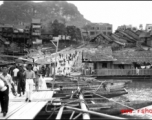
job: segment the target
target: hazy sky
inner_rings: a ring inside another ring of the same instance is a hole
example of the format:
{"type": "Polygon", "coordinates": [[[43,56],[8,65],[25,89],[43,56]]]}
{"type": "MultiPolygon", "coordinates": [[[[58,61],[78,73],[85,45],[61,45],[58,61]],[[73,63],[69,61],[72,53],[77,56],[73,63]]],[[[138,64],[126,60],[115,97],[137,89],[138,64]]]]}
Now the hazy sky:
{"type": "MultiPolygon", "coordinates": [[[[91,21],[92,22],[97,22],[108,23],[113,24],[114,29],[115,29],[120,25],[129,25],[131,24],[132,26],[139,27],[139,24],[143,24],[144,27],[147,24],[151,24],[152,22],[152,18],[151,14],[152,10],[152,1],[69,1],[67,2],[72,3],[76,5],[81,14],[83,14],[85,18],[91,21]]],[[[2,1],[0,1],[1,5],[2,3],[2,1]]]]}

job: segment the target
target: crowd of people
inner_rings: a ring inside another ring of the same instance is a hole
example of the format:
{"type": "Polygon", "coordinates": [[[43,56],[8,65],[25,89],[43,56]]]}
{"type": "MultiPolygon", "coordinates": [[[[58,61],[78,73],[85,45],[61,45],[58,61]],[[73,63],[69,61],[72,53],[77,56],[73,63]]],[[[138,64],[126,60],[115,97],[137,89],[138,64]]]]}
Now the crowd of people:
{"type": "Polygon", "coordinates": [[[48,65],[42,65],[42,66],[35,64],[18,64],[11,66],[3,66],[0,70],[0,102],[2,110],[1,113],[3,113],[3,116],[7,116],[6,115],[8,111],[9,95],[10,92],[12,92],[14,96],[18,96],[20,97],[26,93],[26,97],[25,101],[27,102],[31,102],[32,100],[32,93],[35,86],[35,90],[42,90],[47,89],[46,83],[44,79],[44,77],[51,77],[54,73],[57,75],[69,76],[71,72],[71,69],[74,63],[77,59],[79,54],[79,52],[75,51],[70,51],[70,53],[58,54],[58,55],[55,59],[56,63],[55,61],[53,65],[52,64],[48,65]]]}
{"type": "Polygon", "coordinates": [[[3,116],[7,116],[6,115],[8,111],[9,95],[10,92],[12,92],[14,96],[21,96],[25,94],[26,92],[26,102],[31,102],[32,100],[32,93],[34,89],[34,85],[36,90],[43,89],[47,89],[46,83],[44,79],[43,79],[44,77],[43,72],[42,74],[40,70],[34,71],[33,68],[34,68],[32,64],[27,64],[26,66],[24,65],[17,64],[14,66],[9,67],[7,66],[3,66],[1,70],[0,79],[0,102],[2,110],[1,113],[3,113],[3,116]]]}
{"type": "MultiPolygon", "coordinates": [[[[79,53],[78,51],[72,51],[69,53],[62,53],[64,54],[60,53],[59,52],[58,56],[56,56],[55,61],[56,61],[55,72],[56,75],[69,76],[71,72],[71,69],[73,65],[76,61],[78,57],[79,53]]],[[[53,67],[52,70],[53,72],[53,67]]]]}

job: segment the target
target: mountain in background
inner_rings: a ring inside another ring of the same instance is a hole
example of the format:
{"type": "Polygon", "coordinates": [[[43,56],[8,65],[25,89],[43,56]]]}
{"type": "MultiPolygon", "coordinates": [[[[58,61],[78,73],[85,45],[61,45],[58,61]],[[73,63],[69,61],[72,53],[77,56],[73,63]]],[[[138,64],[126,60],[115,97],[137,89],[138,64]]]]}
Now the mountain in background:
{"type": "Polygon", "coordinates": [[[50,1],[38,3],[36,3],[29,1],[12,1],[14,2],[8,1],[4,1],[4,2],[0,7],[0,23],[8,24],[21,25],[26,25],[31,23],[32,19],[33,18],[37,18],[42,20],[42,25],[44,26],[48,26],[48,23],[57,19],[61,22],[67,23],[65,24],[67,25],[74,25],[78,27],[81,27],[88,23],[90,23],[90,21],[86,20],[82,14],[78,11],[77,7],[73,4],[69,3],[65,1],[50,1]]]}

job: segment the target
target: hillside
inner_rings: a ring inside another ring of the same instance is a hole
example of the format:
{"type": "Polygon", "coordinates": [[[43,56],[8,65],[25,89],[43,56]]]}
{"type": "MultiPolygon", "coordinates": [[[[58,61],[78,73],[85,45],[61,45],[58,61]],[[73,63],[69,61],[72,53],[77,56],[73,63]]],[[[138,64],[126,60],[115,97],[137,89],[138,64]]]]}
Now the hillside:
{"type": "Polygon", "coordinates": [[[67,24],[68,25],[75,25],[79,27],[83,27],[82,26],[91,21],[86,20],[81,13],[80,13],[75,5],[67,2],[65,1],[48,1],[40,3],[36,3],[29,1],[4,1],[4,2],[0,7],[0,23],[11,24],[18,24],[22,25],[23,24],[27,24],[31,23],[32,18],[40,18],[42,21],[43,25],[47,26],[47,23],[54,20],[54,19],[58,19],[58,20],[67,24]]]}

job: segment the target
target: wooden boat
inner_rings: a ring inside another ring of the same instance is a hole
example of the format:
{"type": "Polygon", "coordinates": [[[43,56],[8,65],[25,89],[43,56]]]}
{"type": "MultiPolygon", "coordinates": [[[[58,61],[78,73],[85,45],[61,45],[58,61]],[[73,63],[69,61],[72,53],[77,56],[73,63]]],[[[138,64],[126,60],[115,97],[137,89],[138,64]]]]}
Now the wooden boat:
{"type": "MultiPolygon", "coordinates": [[[[100,81],[96,80],[92,81],[83,81],[83,79],[79,79],[81,80],[73,81],[68,80],[60,81],[56,81],[54,82],[54,86],[55,88],[59,88],[61,86],[64,88],[68,89],[69,88],[73,89],[77,89],[78,85],[79,86],[83,88],[87,88],[85,87],[92,88],[96,88],[100,86],[98,85],[103,84],[99,87],[101,88],[105,89],[107,91],[111,91],[122,89],[128,86],[128,84],[129,84],[133,81],[129,80],[122,80],[124,81],[116,80],[100,81]]],[[[51,84],[53,84],[53,81],[50,81],[51,84]]]]}
{"type": "MultiPolygon", "coordinates": [[[[126,107],[127,106],[128,106],[135,109],[139,109],[152,104],[152,101],[140,101],[124,102],[119,102],[121,104],[114,103],[115,102],[110,101],[100,98],[101,99],[97,98],[86,98],[85,100],[87,104],[88,108],[88,110],[93,111],[104,114],[111,115],[119,116],[121,114],[121,110],[127,109],[128,110],[130,109],[126,107]],[[122,104],[127,105],[125,106],[119,105],[122,104]]],[[[62,119],[66,118],[69,119],[73,111],[69,109],[64,108],[63,112],[62,113],[62,119]]],[[[38,118],[39,118],[45,115],[45,118],[51,115],[50,114],[51,113],[46,113],[43,108],[43,112],[42,110],[37,117],[38,118]]],[[[77,108],[81,109],[79,103],[80,102],[75,102],[77,103],[68,104],[71,106],[75,108],[77,108]]],[[[57,111],[54,111],[52,116],[51,117],[51,119],[55,119],[58,113],[59,113],[58,109],[57,111]]],[[[91,120],[92,118],[96,118],[100,119],[104,117],[102,117],[90,115],[91,120]]],[[[50,105],[48,108],[48,109],[53,111],[54,108],[53,105],[50,105]]],[[[75,112],[75,116],[76,116],[81,112],[76,111],[75,112]]],[[[66,99],[66,102],[65,101],[61,103],[67,103],[67,102],[71,101],[68,99],[66,99]]],[[[82,120],[82,116],[80,118],[79,116],[79,120],[81,118],[82,120]]],[[[133,118],[135,118],[134,116],[133,118]]],[[[72,101],[72,98],[71,100],[72,101]]]]}
{"type": "MultiPolygon", "coordinates": [[[[129,93],[125,90],[127,89],[122,89],[115,91],[117,90],[113,91],[109,91],[111,92],[101,89],[100,89],[96,91],[96,93],[102,96],[109,98],[120,96],[126,94],[127,94],[129,93]]],[[[62,90],[56,91],[56,94],[55,92],[54,97],[63,97],[70,96],[72,93],[73,92],[77,90],[78,89],[64,89],[62,90]]],[[[84,95],[84,97],[88,98],[88,97],[92,98],[96,97],[100,97],[98,96],[93,94],[93,91],[94,93],[96,89],[90,88],[91,89],[87,89],[81,88],[83,89],[82,92],[84,95]]]]}
{"type": "MultiPolygon", "coordinates": [[[[123,87],[125,87],[124,84],[121,86],[113,88],[115,87],[113,87],[109,89],[108,87],[108,89],[101,84],[102,85],[98,84],[100,85],[94,85],[88,86],[86,85],[82,86],[83,85],[79,86],[80,88],[81,86],[82,91],[82,93],[85,95],[83,96],[87,98],[89,97],[91,98],[96,97],[100,97],[93,94],[91,93],[95,93],[94,92],[102,96],[109,98],[120,96],[126,94],[128,94],[127,90],[123,87]]],[[[62,89],[58,89],[54,95],[54,97],[66,97],[71,95],[72,93],[72,92],[76,91],[78,87],[77,88],[77,85],[74,86],[76,87],[72,87],[69,85],[71,87],[62,87],[62,89]]],[[[57,86],[56,88],[58,88],[57,86]]]]}
{"type": "Polygon", "coordinates": [[[91,84],[89,84],[85,82],[78,82],[80,83],[74,82],[63,82],[65,83],[60,82],[56,82],[55,85],[56,88],[62,87],[62,90],[57,91],[55,95],[55,97],[65,97],[72,93],[73,90],[73,92],[77,90],[78,86],[81,87],[82,90],[85,97],[99,97],[94,95],[91,93],[95,92],[99,94],[100,95],[110,98],[123,95],[128,93],[125,88],[130,81],[122,82],[121,81],[114,83],[110,81],[110,82],[105,81],[105,82],[102,83],[97,81],[98,82],[94,82],[91,84]]]}

